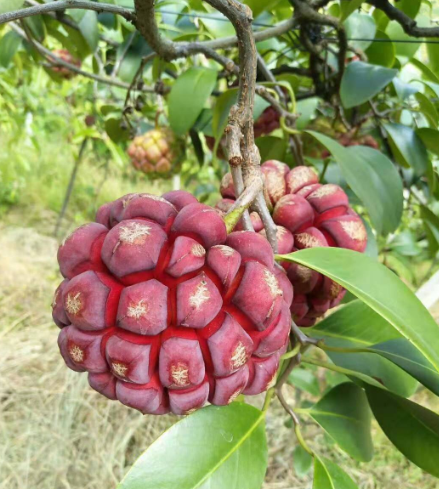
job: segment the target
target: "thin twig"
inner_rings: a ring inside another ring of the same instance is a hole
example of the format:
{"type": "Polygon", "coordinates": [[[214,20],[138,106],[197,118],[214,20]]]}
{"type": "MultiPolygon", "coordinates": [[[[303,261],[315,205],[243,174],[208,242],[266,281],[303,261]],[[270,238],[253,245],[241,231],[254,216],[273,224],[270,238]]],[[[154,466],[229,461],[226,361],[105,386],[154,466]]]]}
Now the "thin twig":
{"type": "Polygon", "coordinates": [[[122,16],[127,20],[133,22],[135,21],[135,16],[133,12],[128,9],[112,4],[74,0],[66,0],[62,1],[59,1],[47,3],[22,9],[15,11],[5,13],[0,15],[0,25],[13,21],[28,17],[44,14],[48,12],[54,12],[63,11],[67,9],[75,9],[92,10],[101,13],[107,12],[122,16]]]}
{"type": "MultiPolygon", "coordinates": [[[[40,43],[34,39],[32,39],[32,43],[39,52],[53,64],[58,66],[62,66],[73,72],[96,81],[100,83],[125,89],[129,89],[130,85],[117,79],[94,74],[83,70],[72,64],[65,61],[46,48],[40,43]]],[[[19,27],[13,23],[9,26],[22,37],[27,39],[26,33],[19,27]]],[[[155,93],[155,88],[144,86],[141,91],[151,93],[155,93]]]]}

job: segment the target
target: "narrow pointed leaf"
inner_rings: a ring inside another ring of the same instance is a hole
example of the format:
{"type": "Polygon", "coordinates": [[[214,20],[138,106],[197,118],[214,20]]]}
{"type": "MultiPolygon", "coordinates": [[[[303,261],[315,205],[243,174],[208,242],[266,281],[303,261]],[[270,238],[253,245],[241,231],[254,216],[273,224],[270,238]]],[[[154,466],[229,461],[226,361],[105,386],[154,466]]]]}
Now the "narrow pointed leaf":
{"type": "Polygon", "coordinates": [[[358,487],[346,472],[328,459],[316,456],[314,462],[314,477],[312,489],[358,489],[358,487]]]}
{"type": "Polygon", "coordinates": [[[404,454],[407,458],[425,471],[439,478],[439,415],[411,401],[402,398],[387,391],[367,386],[367,396],[374,415],[385,434],[400,452],[404,454]]]}

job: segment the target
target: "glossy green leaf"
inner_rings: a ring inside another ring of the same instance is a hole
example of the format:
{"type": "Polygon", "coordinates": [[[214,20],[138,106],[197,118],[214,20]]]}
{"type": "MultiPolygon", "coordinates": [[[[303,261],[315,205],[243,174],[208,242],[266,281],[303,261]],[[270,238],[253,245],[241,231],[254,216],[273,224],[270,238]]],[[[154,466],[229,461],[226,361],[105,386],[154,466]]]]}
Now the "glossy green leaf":
{"type": "Polygon", "coordinates": [[[122,489],[206,489],[215,487],[233,489],[257,489],[262,485],[267,465],[267,452],[263,412],[249,405],[235,402],[225,407],[210,406],[200,410],[178,422],[154,442],[134,464],[117,488],[122,489]]]}
{"type": "Polygon", "coordinates": [[[98,45],[99,37],[99,30],[98,26],[97,13],[90,10],[86,10],[81,20],[78,24],[79,29],[86,41],[92,53],[95,51],[98,45]]]}
{"type": "Polygon", "coordinates": [[[374,415],[385,434],[396,447],[401,452],[411,461],[425,471],[439,478],[439,415],[415,403],[383,390],[368,386],[366,390],[369,403],[374,415]]]}
{"type": "Polygon", "coordinates": [[[403,282],[393,273],[384,266],[367,256],[350,250],[338,248],[310,248],[286,255],[280,255],[279,259],[296,262],[314,269],[335,280],[363,301],[391,324],[405,337],[415,345],[433,365],[439,373],[439,327],[425,307],[403,282]]]}
{"type": "Polygon", "coordinates": [[[8,31],[4,36],[0,38],[0,43],[1,47],[0,52],[0,66],[7,67],[21,44],[22,38],[17,33],[13,31],[8,31]]]}
{"type": "Polygon", "coordinates": [[[421,176],[427,172],[429,165],[428,155],[425,147],[422,141],[417,135],[413,128],[401,124],[393,123],[386,124],[383,124],[389,136],[389,141],[396,158],[400,164],[411,167],[415,171],[416,175],[421,176]]]}
{"type": "Polygon", "coordinates": [[[375,37],[376,39],[380,39],[380,41],[373,42],[371,44],[366,50],[366,54],[368,58],[368,62],[372,64],[378,65],[390,68],[394,65],[396,51],[393,42],[385,42],[381,41],[383,39],[388,40],[390,39],[385,32],[378,30],[375,37]]]}
{"type": "Polygon", "coordinates": [[[198,67],[192,67],[178,77],[171,90],[169,97],[169,118],[170,126],[177,135],[183,135],[192,127],[200,114],[216,83],[217,71],[198,67]]]}
{"type": "Polygon", "coordinates": [[[357,10],[358,10],[363,2],[363,0],[341,0],[340,3],[340,20],[343,21],[345,20],[352,14],[357,10]]]}
{"type": "Polygon", "coordinates": [[[379,234],[387,234],[394,231],[399,225],[401,219],[403,203],[402,184],[399,174],[391,161],[383,154],[375,149],[363,146],[357,146],[349,148],[344,147],[334,140],[320,133],[307,131],[327,148],[339,165],[346,181],[368,210],[373,225],[379,234]]]}
{"type": "Polygon", "coordinates": [[[303,449],[301,445],[297,445],[294,450],[293,455],[293,464],[294,470],[296,474],[299,478],[303,478],[310,470],[312,466],[313,460],[312,456],[305,450],[303,449]]]}
{"type": "Polygon", "coordinates": [[[400,334],[381,316],[361,301],[355,300],[329,315],[308,331],[315,338],[323,339],[327,346],[341,348],[354,348],[362,351],[355,353],[346,353],[327,351],[327,354],[334,364],[352,372],[345,375],[355,376],[368,383],[372,383],[370,379],[377,379],[388,389],[404,397],[410,397],[414,392],[418,383],[411,376],[400,369],[390,360],[372,352],[370,348],[375,344],[401,338],[400,334]],[[356,375],[357,371],[370,378],[368,379],[362,378],[356,375]]]}
{"type": "Polygon", "coordinates": [[[328,459],[316,456],[314,460],[314,477],[312,489],[358,489],[357,485],[353,481],[346,472],[328,459]]]}
{"type": "Polygon", "coordinates": [[[369,15],[357,12],[349,16],[349,17],[344,23],[346,34],[348,38],[371,39],[366,41],[350,41],[350,45],[357,49],[365,51],[370,45],[376,34],[376,24],[374,18],[369,15]]]}
{"type": "Polygon", "coordinates": [[[420,137],[427,149],[438,156],[439,156],[439,131],[435,129],[429,128],[420,128],[416,130],[416,134],[420,137]]]}
{"type": "Polygon", "coordinates": [[[321,426],[340,447],[355,459],[361,461],[370,461],[373,457],[373,445],[371,435],[371,414],[369,409],[365,392],[354,383],[348,382],[349,383],[339,384],[330,391],[317,403],[308,411],[309,415],[321,426]]]}
{"type": "Polygon", "coordinates": [[[314,373],[309,370],[301,368],[295,368],[291,373],[288,378],[288,383],[289,383],[306,392],[314,396],[320,396],[320,390],[318,380],[314,373]]]}
{"type": "Polygon", "coordinates": [[[397,70],[370,64],[359,61],[355,61],[348,65],[344,73],[341,85],[340,95],[344,108],[351,108],[360,105],[369,100],[379,93],[391,82],[398,72],[397,70]]]}

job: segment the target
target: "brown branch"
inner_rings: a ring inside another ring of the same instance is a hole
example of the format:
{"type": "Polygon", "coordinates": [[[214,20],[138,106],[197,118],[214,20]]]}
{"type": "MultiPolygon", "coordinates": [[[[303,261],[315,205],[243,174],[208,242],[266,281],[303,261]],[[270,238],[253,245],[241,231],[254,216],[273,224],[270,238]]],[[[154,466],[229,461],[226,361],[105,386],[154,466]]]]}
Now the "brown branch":
{"type": "Polygon", "coordinates": [[[119,15],[131,22],[135,22],[135,16],[133,12],[125,8],[110,4],[85,1],[67,0],[43,4],[5,13],[0,15],[0,25],[13,21],[32,16],[40,15],[49,12],[63,11],[67,9],[75,9],[92,10],[101,13],[107,12],[119,15]]]}
{"type": "Polygon", "coordinates": [[[311,74],[309,68],[295,67],[284,64],[271,70],[272,74],[274,75],[278,75],[288,73],[294,74],[299,76],[310,77],[311,77],[311,74]]]}
{"type": "Polygon", "coordinates": [[[414,37],[439,37],[439,27],[419,27],[416,21],[408,16],[401,10],[394,6],[387,0],[367,0],[367,3],[382,11],[392,20],[394,20],[399,23],[405,32],[407,34],[414,37]]]}

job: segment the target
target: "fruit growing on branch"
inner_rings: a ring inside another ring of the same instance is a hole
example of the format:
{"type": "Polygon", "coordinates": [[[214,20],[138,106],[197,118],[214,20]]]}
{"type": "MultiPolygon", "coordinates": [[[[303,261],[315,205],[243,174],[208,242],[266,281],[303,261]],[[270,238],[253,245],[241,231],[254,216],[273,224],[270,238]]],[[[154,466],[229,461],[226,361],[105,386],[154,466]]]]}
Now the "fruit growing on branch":
{"type": "Polygon", "coordinates": [[[207,402],[217,405],[228,404],[241,393],[252,395],[265,391],[272,383],[279,365],[280,356],[287,348],[291,324],[290,307],[293,297],[292,287],[281,268],[275,265],[273,252],[267,240],[260,234],[246,231],[227,234],[225,223],[217,210],[199,203],[195,197],[185,191],[173,191],[161,197],[145,194],[130,194],[100,207],[95,222],[79,227],[60,247],[58,257],[61,272],[65,279],[57,289],[53,303],[53,319],[61,329],[58,341],[61,353],[68,367],[79,372],[88,372],[90,385],[103,395],[146,413],[161,414],[171,411],[176,414],[185,414],[201,407],[207,402]]]}
{"type": "MultiPolygon", "coordinates": [[[[80,69],[81,61],[73,56],[68,50],[64,49],[58,49],[53,51],[53,54],[60,59],[65,62],[73,65],[80,69]]],[[[76,73],[61,65],[56,63],[54,59],[53,64],[50,69],[55,73],[59,75],[64,79],[68,80],[76,76],[76,73]]]]}
{"type": "Polygon", "coordinates": [[[182,154],[182,148],[171,129],[167,128],[156,128],[134,138],[128,149],[128,154],[134,167],[138,170],[152,177],[158,177],[165,178],[170,176],[179,170],[180,161],[182,154]]]}
{"type": "MultiPolygon", "coordinates": [[[[364,253],[367,243],[367,232],[361,218],[350,208],[348,198],[342,188],[333,184],[320,184],[318,176],[310,167],[300,166],[291,169],[282,162],[271,160],[264,163],[262,167],[265,183],[265,197],[277,227],[278,248],[280,254],[287,254],[302,249],[317,247],[335,247],[346,248],[364,253]]],[[[296,263],[282,263],[294,288],[294,298],[291,308],[293,318],[299,326],[310,326],[329,309],[338,305],[345,295],[345,291],[341,286],[317,272],[296,263]]],[[[222,200],[217,203],[217,209],[226,213],[234,203],[235,192],[230,174],[226,174],[222,181],[221,188],[222,200]]],[[[265,231],[258,215],[254,212],[250,215],[255,231],[264,235],[265,231]]],[[[239,222],[238,229],[243,225],[239,222]]]]}

